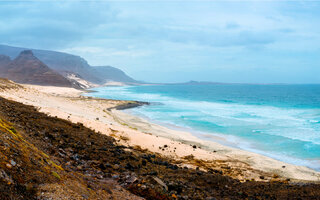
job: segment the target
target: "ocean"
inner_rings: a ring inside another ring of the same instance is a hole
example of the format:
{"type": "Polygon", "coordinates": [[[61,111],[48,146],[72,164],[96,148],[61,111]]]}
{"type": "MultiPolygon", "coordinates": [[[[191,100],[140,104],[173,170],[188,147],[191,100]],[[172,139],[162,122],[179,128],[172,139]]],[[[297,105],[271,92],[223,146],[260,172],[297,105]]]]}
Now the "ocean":
{"type": "Polygon", "coordinates": [[[96,92],[87,94],[95,97],[128,100],[149,101],[152,105],[135,108],[128,111],[157,123],[186,130],[202,139],[215,141],[226,145],[261,154],[289,163],[305,166],[320,171],[320,85],[264,85],[242,84],[197,84],[191,85],[174,84],[170,85],[131,86],[117,87],[108,87],[94,88],[96,92]]]}

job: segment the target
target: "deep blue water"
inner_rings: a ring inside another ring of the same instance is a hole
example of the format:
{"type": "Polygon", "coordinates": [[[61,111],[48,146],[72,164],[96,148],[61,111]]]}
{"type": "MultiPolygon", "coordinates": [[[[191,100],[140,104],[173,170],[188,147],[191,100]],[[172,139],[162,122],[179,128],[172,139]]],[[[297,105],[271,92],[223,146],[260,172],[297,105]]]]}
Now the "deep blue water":
{"type": "Polygon", "coordinates": [[[156,102],[150,106],[146,106],[133,109],[132,112],[150,119],[156,121],[169,125],[187,128],[196,135],[203,138],[208,139],[210,135],[225,138],[226,144],[272,157],[276,159],[295,164],[307,166],[320,171],[320,85],[276,85],[208,84],[206,85],[167,85],[112,87],[96,88],[97,93],[90,93],[89,95],[98,97],[119,99],[126,100],[135,100],[156,102]]]}

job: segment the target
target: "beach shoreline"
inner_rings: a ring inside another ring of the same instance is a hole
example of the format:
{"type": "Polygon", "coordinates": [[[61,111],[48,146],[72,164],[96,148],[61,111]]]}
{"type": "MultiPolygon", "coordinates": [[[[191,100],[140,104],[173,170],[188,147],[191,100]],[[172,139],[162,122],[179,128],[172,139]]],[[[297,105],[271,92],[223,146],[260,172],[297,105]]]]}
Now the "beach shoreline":
{"type": "MultiPolygon", "coordinates": [[[[150,123],[159,125],[167,128],[173,130],[189,133],[202,141],[208,141],[208,145],[210,142],[217,143],[226,147],[230,147],[231,148],[253,153],[274,159],[287,164],[291,164],[297,166],[302,166],[320,172],[319,165],[320,167],[320,160],[310,160],[312,159],[306,161],[302,159],[296,158],[291,157],[280,154],[273,154],[266,151],[261,150],[257,150],[255,147],[256,144],[254,142],[245,140],[239,137],[230,135],[224,135],[220,133],[216,132],[212,132],[200,131],[196,129],[189,127],[185,127],[173,124],[169,122],[164,122],[152,119],[140,113],[138,109],[136,111],[134,107],[133,110],[129,109],[121,111],[127,114],[132,115],[147,121],[146,123],[150,123]]],[[[211,151],[215,150],[205,145],[198,144],[204,149],[211,151]]],[[[139,109],[140,105],[135,108],[139,109]]],[[[149,106],[147,105],[141,105],[144,106],[149,106]]]]}
{"type": "Polygon", "coordinates": [[[113,136],[121,144],[128,146],[134,146],[175,159],[178,164],[190,167],[199,167],[204,170],[213,169],[220,170],[225,174],[242,181],[254,180],[259,181],[268,181],[277,180],[297,182],[320,182],[320,173],[309,168],[286,163],[258,154],[225,146],[215,142],[204,141],[196,137],[190,133],[171,129],[155,124],[137,116],[132,115],[117,109],[131,108],[135,106],[145,105],[147,103],[135,104],[131,101],[109,100],[83,96],[83,91],[78,90],[71,88],[66,88],[46,86],[23,85],[23,88],[10,89],[1,91],[0,95],[5,98],[37,107],[41,112],[77,123],[81,123],[92,129],[107,135],[113,136]]]}

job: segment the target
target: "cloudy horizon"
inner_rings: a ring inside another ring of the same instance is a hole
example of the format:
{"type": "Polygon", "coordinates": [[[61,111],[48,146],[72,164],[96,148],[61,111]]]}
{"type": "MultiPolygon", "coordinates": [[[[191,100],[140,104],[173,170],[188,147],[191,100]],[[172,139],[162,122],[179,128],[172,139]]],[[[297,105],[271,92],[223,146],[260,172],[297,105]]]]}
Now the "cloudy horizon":
{"type": "Polygon", "coordinates": [[[112,2],[96,1],[92,2],[84,1],[59,2],[7,1],[0,1],[0,44],[30,48],[60,51],[78,55],[84,58],[92,65],[110,65],[121,69],[136,79],[152,82],[182,82],[191,80],[221,82],[254,83],[320,83],[320,53],[320,3],[316,1],[266,1],[262,2],[254,1],[161,1],[128,1],[112,2]]]}

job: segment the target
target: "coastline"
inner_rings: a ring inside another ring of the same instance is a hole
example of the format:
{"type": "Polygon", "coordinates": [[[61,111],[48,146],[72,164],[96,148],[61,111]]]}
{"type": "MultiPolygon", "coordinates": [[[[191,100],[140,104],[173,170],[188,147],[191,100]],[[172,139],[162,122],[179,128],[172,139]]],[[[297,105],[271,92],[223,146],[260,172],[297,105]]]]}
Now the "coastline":
{"type": "MultiPolygon", "coordinates": [[[[161,153],[168,156],[172,156],[176,159],[182,158],[191,155],[200,160],[204,160],[210,163],[216,160],[230,162],[230,163],[239,162],[243,164],[248,164],[252,169],[273,174],[272,176],[277,175],[282,176],[286,178],[309,181],[320,181],[320,173],[312,169],[302,166],[295,165],[283,162],[260,154],[243,150],[236,148],[223,145],[217,142],[203,140],[195,136],[189,132],[174,130],[151,122],[145,119],[119,111],[114,110],[112,114],[120,121],[127,123],[127,126],[147,134],[155,135],[156,137],[165,138],[175,142],[171,142],[171,146],[167,149],[158,151],[157,148],[149,145],[147,149],[161,153]],[[185,151],[179,151],[171,152],[183,144],[186,147],[185,151]],[[193,148],[194,144],[198,150],[197,151],[193,148]]],[[[132,141],[131,145],[140,141],[132,141]]],[[[243,178],[237,177],[241,180],[243,178]]],[[[161,147],[161,144],[157,145],[161,147]]]]}
{"type": "Polygon", "coordinates": [[[158,125],[136,116],[130,115],[114,108],[127,108],[138,105],[128,101],[101,99],[82,96],[83,91],[78,90],[71,88],[64,88],[45,86],[24,85],[23,89],[19,88],[17,89],[1,91],[1,96],[16,101],[38,107],[41,112],[77,123],[78,122],[82,123],[86,126],[100,132],[117,138],[119,143],[129,146],[138,146],[143,149],[173,158],[182,165],[193,167],[199,167],[205,170],[211,168],[223,171],[223,173],[239,180],[244,181],[253,179],[258,181],[285,180],[288,178],[292,181],[320,181],[320,173],[308,168],[285,163],[262,155],[229,147],[213,142],[204,141],[194,136],[190,133],[174,130],[158,125]]]}
{"type": "MultiPolygon", "coordinates": [[[[174,130],[189,133],[197,138],[203,142],[206,142],[206,144],[201,144],[202,148],[211,151],[215,151],[215,149],[209,147],[210,143],[217,143],[223,146],[228,147],[235,149],[260,155],[282,162],[286,164],[291,164],[295,166],[299,166],[306,167],[317,172],[320,172],[319,165],[320,167],[320,160],[305,160],[277,154],[268,153],[250,146],[255,146],[255,143],[247,141],[241,138],[234,136],[227,136],[220,133],[214,132],[207,132],[201,131],[188,127],[179,126],[179,125],[170,124],[170,122],[165,122],[154,120],[142,114],[138,111],[128,109],[123,111],[124,112],[129,115],[132,115],[136,117],[144,120],[148,123],[156,124],[160,126],[165,127],[171,130],[174,130]],[[316,166],[318,168],[312,168],[316,166]]],[[[188,141],[187,143],[193,143],[189,141],[188,141]]]]}

